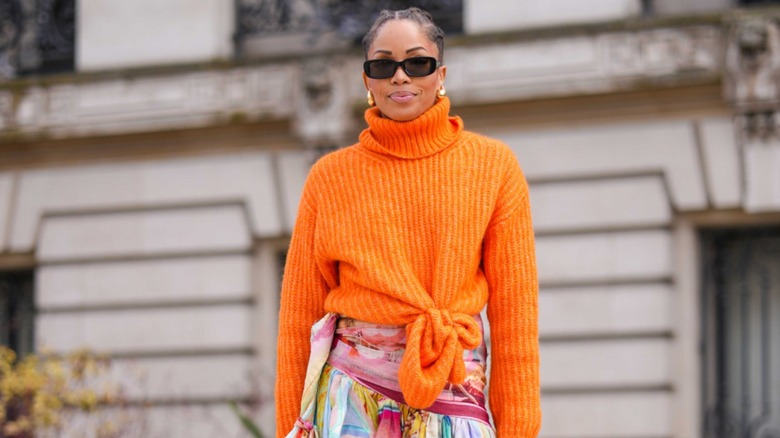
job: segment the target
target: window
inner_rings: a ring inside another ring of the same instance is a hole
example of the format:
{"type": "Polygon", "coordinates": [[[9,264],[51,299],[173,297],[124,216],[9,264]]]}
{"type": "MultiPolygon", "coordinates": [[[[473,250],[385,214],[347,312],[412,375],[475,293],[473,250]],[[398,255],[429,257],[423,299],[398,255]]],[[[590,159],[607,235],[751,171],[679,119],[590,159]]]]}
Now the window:
{"type": "MultiPolygon", "coordinates": [[[[321,35],[334,34],[342,41],[357,46],[379,12],[384,9],[396,10],[416,6],[430,12],[437,24],[449,35],[459,34],[463,33],[463,0],[384,0],[376,2],[369,2],[354,0],[236,0],[236,51],[239,57],[256,57],[270,54],[261,52],[272,50],[268,44],[263,44],[260,40],[274,41],[274,45],[293,42],[297,45],[316,47],[321,35]],[[295,34],[306,36],[300,39],[290,39],[295,34]]],[[[285,53],[290,50],[305,51],[307,47],[290,47],[285,53]]]]}
{"type": "Polygon", "coordinates": [[[3,32],[0,36],[0,79],[29,75],[65,72],[74,70],[76,0],[2,0],[0,4],[0,28],[3,32]]]}
{"type": "Polygon", "coordinates": [[[20,356],[33,351],[33,332],[34,322],[33,277],[32,272],[0,272],[0,344],[8,346],[20,356]]]}
{"type": "Polygon", "coordinates": [[[774,4],[776,5],[780,5],[780,0],[737,0],[736,4],[741,5],[747,6],[760,5],[770,5],[774,4]]]}
{"type": "Polygon", "coordinates": [[[766,228],[709,230],[701,233],[703,269],[702,320],[703,348],[703,382],[704,436],[716,438],[735,437],[759,437],[780,436],[780,324],[780,227],[766,228]]]}

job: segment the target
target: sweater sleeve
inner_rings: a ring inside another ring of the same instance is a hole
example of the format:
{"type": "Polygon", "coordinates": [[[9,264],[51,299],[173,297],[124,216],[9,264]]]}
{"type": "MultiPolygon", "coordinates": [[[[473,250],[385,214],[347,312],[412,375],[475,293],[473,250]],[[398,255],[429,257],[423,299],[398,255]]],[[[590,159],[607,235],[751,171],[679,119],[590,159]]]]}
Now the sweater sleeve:
{"type": "Polygon", "coordinates": [[[512,165],[508,171],[499,195],[498,203],[484,240],[483,257],[484,268],[490,291],[487,312],[490,323],[491,369],[489,397],[498,437],[537,437],[541,424],[538,335],[538,288],[534,241],[527,184],[516,161],[512,159],[512,165]]]}
{"type": "Polygon", "coordinates": [[[312,325],[324,315],[324,302],[328,287],[318,267],[314,251],[315,245],[316,211],[311,202],[307,200],[307,189],[304,190],[286,259],[282,284],[277,347],[277,361],[275,395],[276,419],[276,437],[283,437],[291,430],[300,413],[300,405],[310,351],[310,332],[312,325]]]}

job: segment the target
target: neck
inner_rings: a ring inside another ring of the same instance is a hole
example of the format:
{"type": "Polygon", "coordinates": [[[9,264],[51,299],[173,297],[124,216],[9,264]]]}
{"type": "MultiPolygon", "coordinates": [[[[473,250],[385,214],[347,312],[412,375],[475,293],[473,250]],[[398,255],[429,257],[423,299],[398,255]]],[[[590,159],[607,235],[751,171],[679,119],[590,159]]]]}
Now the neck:
{"type": "Polygon", "coordinates": [[[459,117],[449,117],[450,101],[446,97],[441,99],[417,118],[406,122],[400,122],[382,117],[378,108],[374,107],[366,110],[365,117],[369,127],[360,134],[360,144],[366,148],[379,153],[407,159],[422,158],[440,152],[453,144],[463,129],[463,123],[459,117]]]}

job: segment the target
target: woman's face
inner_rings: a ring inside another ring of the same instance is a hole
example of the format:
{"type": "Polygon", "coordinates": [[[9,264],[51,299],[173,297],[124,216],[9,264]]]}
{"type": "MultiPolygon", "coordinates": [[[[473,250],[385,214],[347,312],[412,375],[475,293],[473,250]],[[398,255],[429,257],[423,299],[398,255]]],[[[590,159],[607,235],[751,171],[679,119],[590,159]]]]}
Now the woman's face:
{"type": "MultiPolygon", "coordinates": [[[[409,77],[401,67],[397,68],[393,76],[386,79],[372,79],[363,74],[365,86],[372,94],[377,105],[383,116],[398,121],[409,121],[418,117],[435,103],[438,91],[443,84],[446,73],[446,67],[440,66],[430,75],[422,77],[409,77]]],[[[425,56],[439,58],[437,46],[425,36],[417,24],[410,20],[390,20],[380,28],[375,39],[368,52],[368,60],[377,59],[391,59],[397,61],[402,61],[408,58],[425,56]]]]}

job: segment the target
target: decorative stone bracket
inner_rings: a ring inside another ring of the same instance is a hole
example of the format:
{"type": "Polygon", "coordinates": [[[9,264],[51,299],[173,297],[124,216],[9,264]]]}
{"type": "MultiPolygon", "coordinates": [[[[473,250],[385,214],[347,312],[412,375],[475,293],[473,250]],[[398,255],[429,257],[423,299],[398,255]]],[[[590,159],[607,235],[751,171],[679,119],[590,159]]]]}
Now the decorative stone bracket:
{"type": "Polygon", "coordinates": [[[780,24],[775,17],[750,17],[739,19],[730,25],[726,47],[724,91],[727,99],[741,112],[753,112],[774,109],[780,101],[780,24]]]}
{"type": "Polygon", "coordinates": [[[743,204],[746,210],[754,212],[763,211],[780,211],[780,205],[780,115],[780,17],[764,16],[739,17],[731,24],[728,34],[725,63],[724,94],[735,110],[735,126],[741,153],[743,177],[743,204]]]}
{"type": "Polygon", "coordinates": [[[346,145],[345,135],[351,132],[353,122],[352,108],[353,102],[352,83],[359,82],[359,75],[352,73],[359,70],[353,67],[350,57],[344,55],[305,58],[302,62],[300,82],[298,89],[300,94],[296,100],[296,110],[293,114],[296,134],[307,146],[317,148],[327,148],[346,145]]]}

